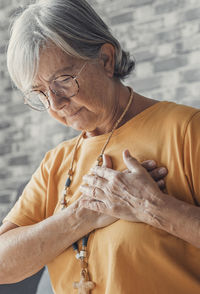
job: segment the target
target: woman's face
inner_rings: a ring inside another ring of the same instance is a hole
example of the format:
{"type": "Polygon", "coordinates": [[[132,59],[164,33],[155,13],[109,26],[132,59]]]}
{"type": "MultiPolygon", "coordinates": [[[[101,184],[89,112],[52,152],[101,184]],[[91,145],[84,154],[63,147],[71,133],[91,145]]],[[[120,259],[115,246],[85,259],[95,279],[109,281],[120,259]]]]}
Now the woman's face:
{"type": "Polygon", "coordinates": [[[67,75],[71,75],[76,76],[82,67],[84,68],[78,76],[77,79],[80,88],[78,94],[70,98],[56,96],[52,91],[49,91],[50,108],[49,108],[47,113],[60,122],[77,130],[84,130],[91,132],[103,127],[108,121],[113,111],[113,99],[109,98],[109,92],[111,91],[113,82],[113,71],[110,66],[106,65],[103,61],[96,61],[94,62],[88,61],[84,67],[83,66],[86,61],[79,59],[70,56],[57,47],[52,45],[41,52],[40,60],[38,72],[33,84],[33,88],[46,93],[49,89],[49,81],[52,80],[52,76],[67,75]]]}

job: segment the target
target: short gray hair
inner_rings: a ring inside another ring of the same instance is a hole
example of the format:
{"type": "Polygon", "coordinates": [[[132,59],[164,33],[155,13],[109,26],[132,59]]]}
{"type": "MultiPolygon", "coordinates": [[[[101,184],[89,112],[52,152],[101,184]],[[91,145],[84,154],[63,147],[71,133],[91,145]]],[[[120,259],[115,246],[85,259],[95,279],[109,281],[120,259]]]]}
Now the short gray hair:
{"type": "Polygon", "coordinates": [[[135,62],[130,58],[130,54],[122,49],[120,44],[116,38],[112,35],[108,27],[88,3],[84,0],[39,0],[31,4],[24,10],[20,14],[15,20],[12,27],[10,40],[7,53],[7,63],[9,72],[12,79],[18,88],[22,90],[26,90],[31,87],[32,82],[38,70],[40,50],[44,48],[49,42],[53,42],[57,46],[67,53],[75,57],[87,60],[97,58],[100,49],[103,44],[108,43],[112,44],[115,48],[115,61],[114,76],[122,80],[128,76],[135,66],[135,62]]]}

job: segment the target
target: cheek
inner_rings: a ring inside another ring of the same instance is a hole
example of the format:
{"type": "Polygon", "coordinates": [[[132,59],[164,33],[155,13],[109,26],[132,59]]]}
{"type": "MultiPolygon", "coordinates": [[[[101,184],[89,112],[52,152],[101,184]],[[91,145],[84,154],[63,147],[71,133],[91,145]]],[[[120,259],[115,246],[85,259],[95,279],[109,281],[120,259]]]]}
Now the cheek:
{"type": "Polygon", "coordinates": [[[80,80],[80,87],[78,96],[80,97],[79,99],[79,103],[81,103],[86,106],[90,110],[94,110],[95,106],[99,109],[103,109],[102,108],[106,103],[105,99],[106,101],[107,88],[108,88],[105,80],[103,76],[100,75],[100,72],[98,75],[94,73],[91,72],[89,76],[86,76],[84,80],[80,80]]]}
{"type": "Polygon", "coordinates": [[[99,91],[95,90],[95,88],[91,89],[83,89],[83,90],[79,92],[79,94],[75,100],[74,98],[74,102],[75,102],[81,106],[84,106],[87,110],[97,114],[98,113],[101,111],[103,111],[105,107],[105,103],[103,94],[99,91]]]}

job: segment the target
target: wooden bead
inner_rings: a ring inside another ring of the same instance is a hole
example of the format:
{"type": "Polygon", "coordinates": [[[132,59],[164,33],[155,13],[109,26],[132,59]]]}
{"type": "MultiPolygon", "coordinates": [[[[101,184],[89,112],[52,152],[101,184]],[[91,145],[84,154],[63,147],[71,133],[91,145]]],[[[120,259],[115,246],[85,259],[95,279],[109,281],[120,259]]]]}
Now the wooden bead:
{"type": "Polygon", "coordinates": [[[68,175],[71,176],[73,175],[73,172],[71,168],[68,172],[68,175]]]}
{"type": "Polygon", "coordinates": [[[103,162],[103,158],[102,155],[100,155],[97,160],[98,164],[98,166],[101,166],[103,162]]]}
{"type": "Polygon", "coordinates": [[[88,263],[86,261],[81,259],[81,268],[83,269],[87,269],[88,267],[88,263]]]}

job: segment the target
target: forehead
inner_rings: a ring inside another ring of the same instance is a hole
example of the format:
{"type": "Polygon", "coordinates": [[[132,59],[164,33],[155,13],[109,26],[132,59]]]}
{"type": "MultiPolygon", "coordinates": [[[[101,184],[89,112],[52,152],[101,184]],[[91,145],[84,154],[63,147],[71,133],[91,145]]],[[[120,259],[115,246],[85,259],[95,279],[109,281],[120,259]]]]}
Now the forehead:
{"type": "Polygon", "coordinates": [[[58,47],[57,47],[53,45],[49,45],[49,46],[43,49],[40,53],[39,63],[37,72],[35,78],[33,82],[33,88],[37,87],[37,86],[42,84],[42,81],[49,81],[55,77],[56,76],[63,73],[64,72],[67,74],[72,74],[75,67],[77,66],[78,62],[77,58],[73,57],[69,55],[58,47]]]}

